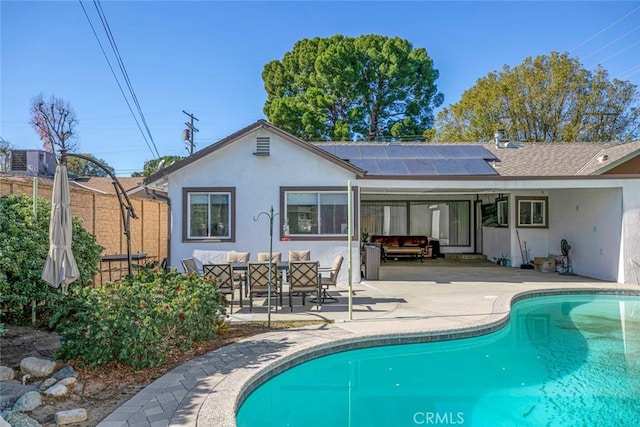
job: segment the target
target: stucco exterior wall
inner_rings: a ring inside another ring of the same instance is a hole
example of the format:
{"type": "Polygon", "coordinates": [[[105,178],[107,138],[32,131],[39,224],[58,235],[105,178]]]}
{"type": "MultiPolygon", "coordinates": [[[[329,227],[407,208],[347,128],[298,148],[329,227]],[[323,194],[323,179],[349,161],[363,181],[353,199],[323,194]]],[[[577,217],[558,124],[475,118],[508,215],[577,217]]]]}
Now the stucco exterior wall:
{"type": "MultiPolygon", "coordinates": [[[[221,258],[228,251],[251,252],[251,260],[257,260],[257,252],[268,252],[270,244],[269,218],[266,214],[273,205],[275,215],[280,213],[280,188],[284,186],[318,187],[335,186],[346,187],[349,179],[355,187],[355,178],[353,174],[341,167],[324,159],[305,149],[282,139],[269,132],[257,130],[173,173],[169,178],[169,196],[172,201],[172,248],[171,265],[181,270],[180,260],[203,251],[218,251],[221,258]],[[182,230],[183,216],[182,187],[236,187],[235,242],[183,242],[182,230]],[[256,156],[256,138],[260,136],[270,137],[270,156],[256,156]]],[[[273,252],[281,252],[285,261],[289,250],[311,250],[312,259],[320,261],[321,266],[330,266],[336,254],[344,255],[345,259],[338,281],[347,282],[347,241],[282,241],[280,234],[280,217],[276,215],[273,225],[273,252]]],[[[359,268],[353,268],[354,281],[359,280],[359,268]]],[[[359,242],[353,241],[354,254],[358,255],[359,242]]],[[[358,260],[354,257],[354,265],[359,265],[358,260]]]]}
{"type": "Polygon", "coordinates": [[[550,205],[549,253],[561,255],[561,240],[565,238],[571,247],[569,254],[573,270],[581,275],[599,279],[616,281],[618,277],[618,261],[621,247],[622,191],[619,187],[610,189],[589,189],[555,190],[551,192],[549,201],[550,205]]]}

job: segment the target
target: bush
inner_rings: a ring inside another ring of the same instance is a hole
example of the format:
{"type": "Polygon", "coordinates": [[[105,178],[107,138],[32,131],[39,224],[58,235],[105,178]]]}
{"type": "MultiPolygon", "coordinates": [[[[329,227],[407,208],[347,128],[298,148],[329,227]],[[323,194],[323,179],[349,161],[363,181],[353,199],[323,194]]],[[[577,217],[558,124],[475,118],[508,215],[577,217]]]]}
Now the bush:
{"type": "Polygon", "coordinates": [[[102,287],[77,289],[68,295],[73,302],[60,310],[52,319],[52,323],[62,335],[62,344],[55,356],[63,360],[78,359],[81,365],[95,366],[117,361],[136,369],[157,366],[163,363],[171,351],[191,348],[194,342],[215,338],[220,328],[225,326],[223,319],[227,302],[214,282],[196,275],[184,275],[173,269],[167,273],[146,269],[136,275],[126,277],[116,284],[108,283],[102,287]]]}
{"type": "MultiPolygon", "coordinates": [[[[51,208],[51,201],[42,198],[38,198],[36,219],[33,213],[33,198],[23,195],[9,195],[0,198],[0,320],[10,324],[26,323],[31,317],[31,306],[34,301],[37,306],[38,320],[46,324],[53,309],[64,303],[66,297],[61,291],[48,285],[41,277],[49,247],[49,227],[51,208]]],[[[80,274],[79,278],[70,284],[70,288],[92,285],[94,276],[98,270],[100,254],[103,248],[96,243],[95,237],[83,229],[81,218],[73,218],[73,233],[72,248],[80,274]]]]}

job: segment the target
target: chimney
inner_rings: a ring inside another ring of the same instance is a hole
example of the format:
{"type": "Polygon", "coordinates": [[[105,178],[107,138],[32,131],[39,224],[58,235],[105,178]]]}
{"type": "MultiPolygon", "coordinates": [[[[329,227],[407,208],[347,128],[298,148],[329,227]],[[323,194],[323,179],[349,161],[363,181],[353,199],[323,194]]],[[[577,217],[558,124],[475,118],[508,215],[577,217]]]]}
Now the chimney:
{"type": "Polygon", "coordinates": [[[503,129],[499,129],[494,132],[495,145],[496,149],[499,149],[500,147],[500,142],[504,142],[505,140],[505,131],[503,129]]]}

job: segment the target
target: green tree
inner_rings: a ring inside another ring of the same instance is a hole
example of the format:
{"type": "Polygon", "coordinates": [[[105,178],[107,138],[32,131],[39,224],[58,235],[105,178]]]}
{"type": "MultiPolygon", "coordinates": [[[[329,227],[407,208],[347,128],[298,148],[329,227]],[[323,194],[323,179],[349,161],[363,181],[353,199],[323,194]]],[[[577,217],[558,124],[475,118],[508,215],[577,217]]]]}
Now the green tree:
{"type": "Polygon", "coordinates": [[[443,141],[456,141],[473,142],[491,139],[496,129],[503,128],[511,139],[536,142],[599,141],[632,140],[640,136],[640,110],[638,106],[639,95],[636,86],[626,81],[608,79],[607,72],[600,68],[593,72],[586,70],[576,58],[572,58],[566,53],[552,52],[552,54],[526,58],[523,63],[512,69],[505,65],[500,72],[492,72],[477,81],[475,85],[464,92],[460,101],[442,110],[436,119],[437,139],[443,141]]]}
{"type": "MultiPolygon", "coordinates": [[[[69,156],[67,159],[68,172],[75,175],[85,177],[89,176],[100,177],[108,177],[109,175],[103,170],[93,163],[81,158],[69,156]]],[[[99,159],[92,155],[87,153],[82,154],[100,163],[111,172],[115,175],[115,170],[103,160],[99,159]]]]}
{"type": "Polygon", "coordinates": [[[163,156],[157,159],[153,159],[145,162],[142,172],[136,172],[132,173],[132,177],[147,177],[157,172],[162,167],[167,167],[172,164],[184,158],[180,156],[163,156]]]}
{"type": "MultiPolygon", "coordinates": [[[[67,299],[60,290],[49,286],[41,277],[49,247],[49,224],[51,212],[51,201],[42,198],[38,199],[36,216],[34,213],[33,198],[23,195],[9,195],[0,197],[0,322],[10,324],[18,324],[26,322],[30,317],[32,303],[35,302],[40,322],[48,322],[48,318],[53,311],[66,304],[67,299]]],[[[84,229],[80,218],[73,217],[72,249],[80,274],[79,278],[70,285],[69,289],[93,285],[93,279],[98,270],[102,247],[96,243],[95,237],[84,229]]]]}
{"type": "Polygon", "coordinates": [[[281,61],[275,60],[265,64],[262,75],[267,95],[264,111],[270,122],[297,136],[307,140],[398,139],[421,137],[433,124],[433,109],[443,103],[443,95],[437,91],[435,83],[439,75],[425,49],[415,48],[406,40],[375,35],[365,35],[355,38],[336,35],[329,38],[304,39],[297,42],[291,51],[286,53],[281,61]]]}

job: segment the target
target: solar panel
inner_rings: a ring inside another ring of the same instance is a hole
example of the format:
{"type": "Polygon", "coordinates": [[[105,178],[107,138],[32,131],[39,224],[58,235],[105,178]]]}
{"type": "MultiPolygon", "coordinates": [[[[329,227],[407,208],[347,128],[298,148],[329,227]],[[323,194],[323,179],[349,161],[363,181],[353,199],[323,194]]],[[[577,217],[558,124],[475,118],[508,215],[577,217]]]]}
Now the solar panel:
{"type": "Polygon", "coordinates": [[[378,160],[372,159],[356,159],[349,162],[359,168],[363,170],[369,175],[377,175],[381,174],[380,170],[378,166],[378,160]]]}
{"type": "Polygon", "coordinates": [[[437,173],[435,166],[433,164],[433,160],[429,159],[406,159],[403,161],[410,175],[436,175],[437,173]]]}
{"type": "Polygon", "coordinates": [[[360,151],[360,147],[356,145],[336,145],[335,150],[335,155],[342,159],[350,159],[348,160],[357,159],[361,159],[362,155],[360,151]]]}
{"type": "Polygon", "coordinates": [[[465,170],[460,174],[471,175],[497,175],[497,173],[485,160],[481,159],[460,159],[459,162],[460,166],[465,170]]]}
{"type": "Polygon", "coordinates": [[[345,144],[333,144],[319,145],[319,147],[340,158],[347,160],[352,164],[366,171],[368,175],[496,175],[495,171],[486,161],[497,159],[485,146],[467,144],[453,145],[421,144],[388,144],[349,143],[345,144]]]}
{"type": "Polygon", "coordinates": [[[376,161],[381,175],[407,175],[408,171],[403,161],[400,161],[392,159],[378,159],[376,161]]]}
{"type": "Polygon", "coordinates": [[[387,159],[388,157],[387,150],[385,145],[362,145],[361,150],[362,158],[367,159],[387,159]]]}

